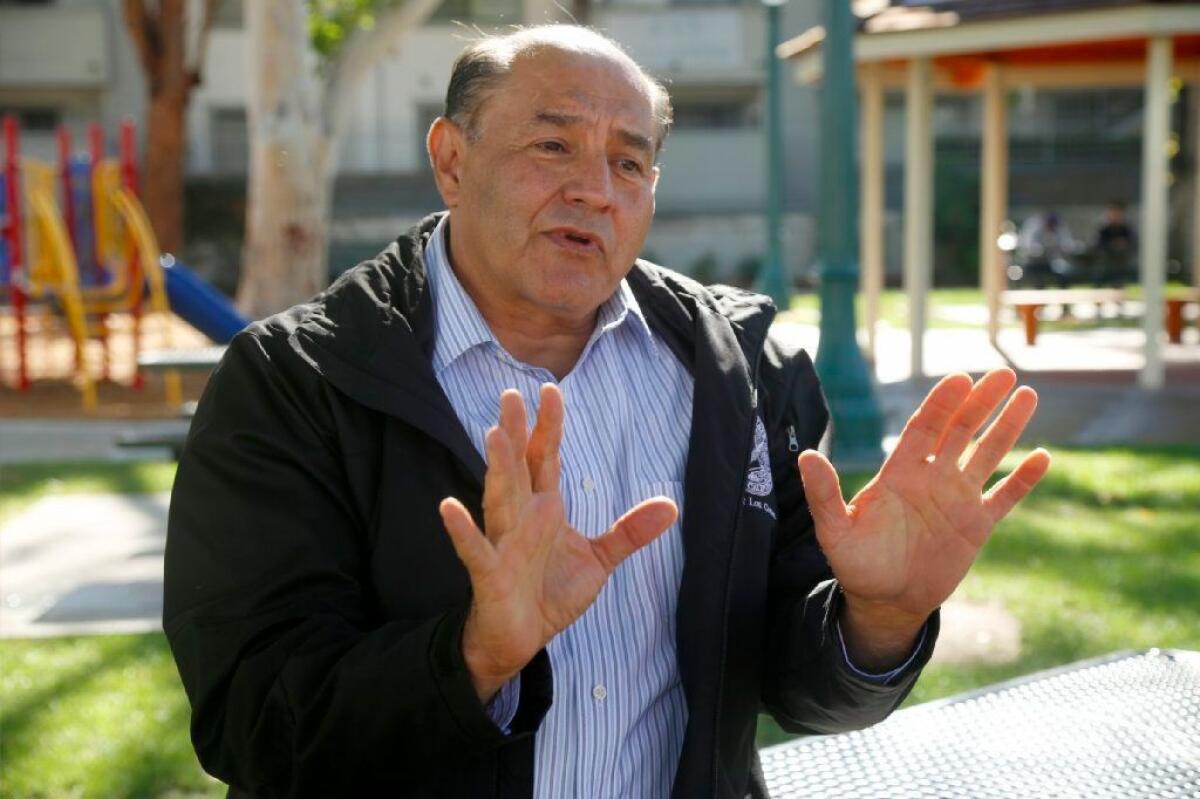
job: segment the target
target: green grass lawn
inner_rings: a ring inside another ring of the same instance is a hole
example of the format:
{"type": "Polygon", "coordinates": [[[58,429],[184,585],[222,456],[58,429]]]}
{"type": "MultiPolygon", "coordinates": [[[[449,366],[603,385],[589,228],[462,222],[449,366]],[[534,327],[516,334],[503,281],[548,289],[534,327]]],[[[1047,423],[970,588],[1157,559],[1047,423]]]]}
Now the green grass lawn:
{"type": "MultiPolygon", "coordinates": [[[[1200,446],[1165,449],[1056,450],[1051,473],[1030,499],[1001,525],[963,587],[969,599],[1001,601],[1024,625],[1019,660],[1002,666],[930,666],[909,701],[927,701],[1025,673],[1120,649],[1156,646],[1200,649],[1200,472],[1200,446]]],[[[0,642],[0,792],[6,797],[147,797],[224,796],[224,789],[200,770],[188,741],[188,705],[162,634],[0,642]]],[[[55,491],[116,489],[157,490],[170,484],[172,465],[122,465],[7,470],[0,480],[0,509],[55,491]]],[[[766,718],[758,731],[763,745],[787,738],[766,718]]],[[[862,482],[846,479],[847,490],[862,482]]]]}
{"type": "MultiPolygon", "coordinates": [[[[978,329],[983,326],[982,320],[977,324],[962,321],[954,317],[956,310],[983,305],[983,297],[981,291],[975,288],[940,288],[931,290],[928,296],[928,310],[927,323],[929,327],[973,328],[978,329]]],[[[908,303],[906,294],[900,289],[888,289],[881,293],[879,319],[894,327],[908,329],[908,303]]],[[[786,317],[790,321],[808,324],[818,324],[820,320],[819,295],[815,292],[793,294],[790,309],[786,317]]],[[[860,291],[856,296],[856,318],[861,322],[865,317],[865,299],[860,291]]]]}

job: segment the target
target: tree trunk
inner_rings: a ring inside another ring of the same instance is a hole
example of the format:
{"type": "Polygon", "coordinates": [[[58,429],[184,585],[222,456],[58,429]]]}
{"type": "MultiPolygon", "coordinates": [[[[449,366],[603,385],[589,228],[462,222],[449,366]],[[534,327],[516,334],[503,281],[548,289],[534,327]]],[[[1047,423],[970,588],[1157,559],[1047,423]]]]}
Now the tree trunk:
{"type": "Polygon", "coordinates": [[[186,125],[184,121],[189,92],[186,87],[181,90],[162,90],[150,97],[146,135],[145,164],[142,178],[145,209],[163,252],[178,253],[183,242],[182,222],[183,216],[182,205],[186,125]]]}
{"type": "Polygon", "coordinates": [[[332,138],[322,119],[321,85],[316,72],[315,57],[309,46],[305,3],[246,3],[245,14],[250,61],[248,117],[251,143],[246,234],[237,305],[254,319],[263,317],[309,298],[327,285],[328,218],[335,153],[332,138]]]}
{"type": "MultiPolygon", "coordinates": [[[[122,6],[126,30],[139,57],[148,88],[149,102],[143,175],[145,208],[161,249],[177,253],[183,242],[182,226],[183,180],[186,134],[185,115],[192,88],[199,83],[199,64],[188,66],[186,35],[188,21],[185,0],[161,0],[151,8],[142,0],[124,0],[122,6]]],[[[210,24],[212,0],[205,5],[203,18],[195,22],[196,59],[201,59],[210,24]]]]}

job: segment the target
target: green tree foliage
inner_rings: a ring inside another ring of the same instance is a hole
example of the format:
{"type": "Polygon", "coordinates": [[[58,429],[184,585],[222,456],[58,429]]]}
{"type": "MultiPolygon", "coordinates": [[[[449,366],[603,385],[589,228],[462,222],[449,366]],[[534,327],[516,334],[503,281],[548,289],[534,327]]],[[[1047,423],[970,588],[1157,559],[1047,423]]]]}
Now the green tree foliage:
{"type": "Polygon", "coordinates": [[[357,30],[368,31],[375,27],[377,13],[389,6],[395,4],[396,0],[308,0],[308,16],[311,41],[316,52],[326,61],[334,57],[348,37],[357,30]]]}

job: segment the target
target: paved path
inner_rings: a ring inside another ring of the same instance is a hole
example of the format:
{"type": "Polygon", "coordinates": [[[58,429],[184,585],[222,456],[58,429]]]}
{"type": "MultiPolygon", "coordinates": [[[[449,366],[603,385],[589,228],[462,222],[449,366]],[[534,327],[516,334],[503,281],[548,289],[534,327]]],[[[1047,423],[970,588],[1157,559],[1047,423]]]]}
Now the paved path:
{"type": "Polygon", "coordinates": [[[116,632],[143,632],[161,629],[163,564],[169,496],[165,493],[151,494],[75,494],[42,498],[0,527],[0,637],[8,638],[116,632]]]}

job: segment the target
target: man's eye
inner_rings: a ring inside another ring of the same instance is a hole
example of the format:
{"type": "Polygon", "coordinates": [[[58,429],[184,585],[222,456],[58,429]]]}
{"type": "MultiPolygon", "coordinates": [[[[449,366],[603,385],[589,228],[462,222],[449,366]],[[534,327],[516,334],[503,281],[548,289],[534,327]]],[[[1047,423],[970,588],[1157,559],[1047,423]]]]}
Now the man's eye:
{"type": "Polygon", "coordinates": [[[566,150],[565,146],[560,142],[551,140],[551,141],[538,142],[536,146],[544,151],[556,153],[565,152],[566,150]]]}
{"type": "Polygon", "coordinates": [[[620,159],[617,164],[621,170],[632,174],[641,174],[644,170],[640,162],[632,159],[620,159]]]}

